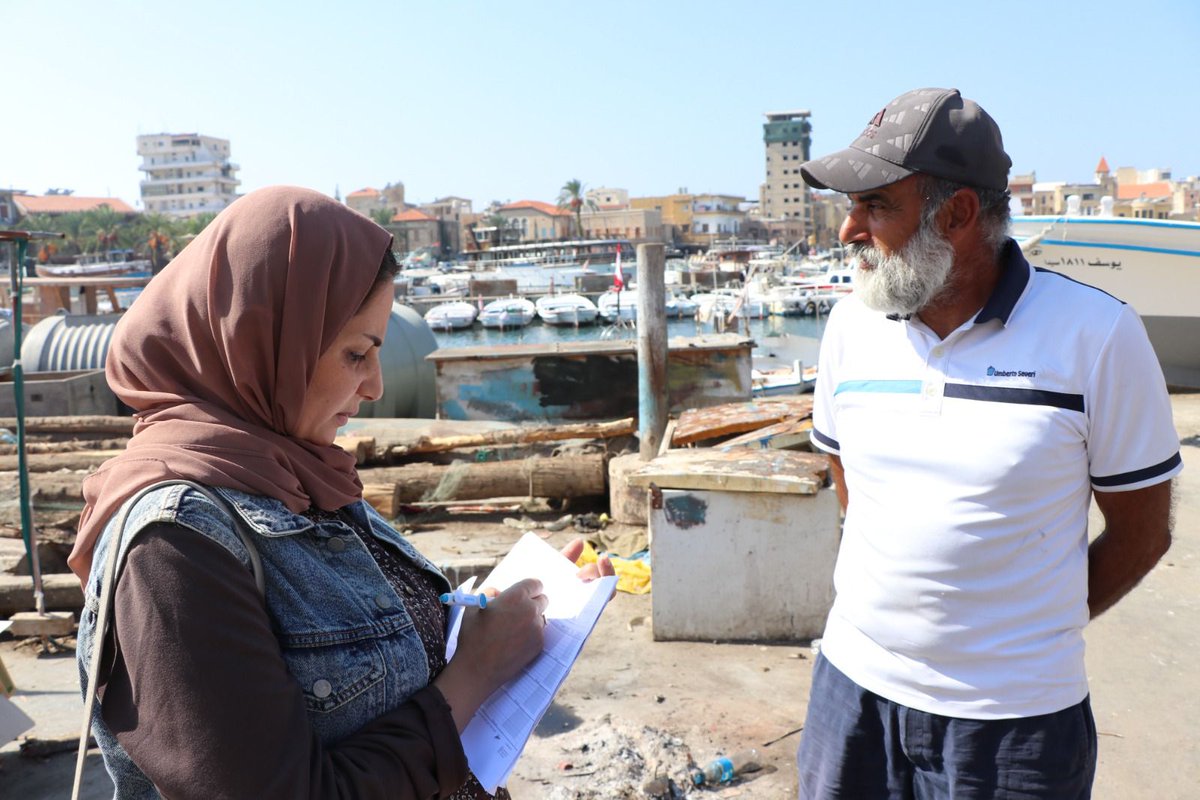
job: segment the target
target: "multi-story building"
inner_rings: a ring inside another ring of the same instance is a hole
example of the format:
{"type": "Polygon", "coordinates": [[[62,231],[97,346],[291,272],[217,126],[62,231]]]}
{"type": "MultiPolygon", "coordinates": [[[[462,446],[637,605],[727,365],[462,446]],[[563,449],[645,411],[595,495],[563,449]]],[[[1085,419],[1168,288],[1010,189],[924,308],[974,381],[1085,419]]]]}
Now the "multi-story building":
{"type": "Polygon", "coordinates": [[[239,166],[230,161],[230,140],[193,133],[160,133],[137,136],[137,150],[143,161],[139,169],[147,174],[140,184],[142,204],[145,211],[179,217],[189,217],[221,211],[237,198],[236,190],[241,181],[235,176],[239,166]]]}
{"type": "Polygon", "coordinates": [[[747,213],[741,208],[746,199],[740,196],[711,194],[690,194],[685,191],[671,195],[650,197],[630,198],[631,209],[655,210],[659,213],[664,230],[663,240],[681,249],[695,252],[709,248],[717,241],[743,236],[747,213]]]}
{"type": "Polygon", "coordinates": [[[607,207],[601,206],[595,209],[584,208],[581,214],[583,237],[587,239],[612,238],[627,239],[634,244],[645,243],[667,243],[670,239],[664,228],[661,213],[654,209],[621,207],[623,206],[607,207]]]}
{"type": "Polygon", "coordinates": [[[800,174],[800,165],[810,159],[811,133],[810,112],[806,110],[767,113],[763,131],[765,150],[765,179],[760,190],[760,214],[764,220],[781,219],[800,219],[807,226],[811,221],[811,211],[809,205],[809,191],[800,174]]]}
{"type": "Polygon", "coordinates": [[[629,204],[629,194],[627,190],[618,188],[596,188],[585,191],[586,201],[599,209],[627,208],[629,204]]]}
{"type": "Polygon", "coordinates": [[[691,241],[703,243],[727,239],[741,235],[746,216],[741,206],[745,201],[744,197],[738,196],[711,194],[695,195],[692,205],[691,241]]]}
{"type": "Polygon", "coordinates": [[[394,250],[406,254],[421,250],[427,250],[435,258],[440,258],[443,253],[443,243],[441,239],[441,226],[436,218],[417,209],[406,209],[394,215],[387,227],[394,237],[394,250]]]}
{"type": "Polygon", "coordinates": [[[475,221],[475,216],[472,212],[472,203],[469,199],[452,196],[448,196],[418,206],[420,210],[438,221],[440,228],[440,240],[442,248],[441,257],[454,257],[464,251],[464,244],[470,237],[469,225],[475,221]]]}
{"type": "Polygon", "coordinates": [[[403,182],[387,183],[382,191],[372,187],[368,187],[349,193],[344,200],[345,204],[352,209],[366,216],[372,216],[372,212],[387,210],[393,214],[401,212],[410,207],[405,201],[405,190],[403,182]]]}
{"type": "Polygon", "coordinates": [[[1028,215],[1033,213],[1033,205],[1034,201],[1033,188],[1037,181],[1035,171],[1028,174],[1018,174],[1010,176],[1008,187],[1011,198],[1020,202],[1023,213],[1028,215]]]}
{"type": "MultiPolygon", "coordinates": [[[[515,243],[563,240],[570,238],[574,223],[573,215],[570,211],[545,202],[530,200],[524,200],[500,206],[496,214],[503,219],[506,227],[515,234],[515,243]]],[[[505,243],[511,240],[506,235],[505,243]]]]}

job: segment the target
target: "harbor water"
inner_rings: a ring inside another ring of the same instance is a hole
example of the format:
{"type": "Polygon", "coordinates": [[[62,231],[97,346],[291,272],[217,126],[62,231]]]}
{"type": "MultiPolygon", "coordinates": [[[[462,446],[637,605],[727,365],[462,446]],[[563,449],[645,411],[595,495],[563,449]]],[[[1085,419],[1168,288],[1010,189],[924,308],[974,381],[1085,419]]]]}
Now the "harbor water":
{"type": "MultiPolygon", "coordinates": [[[[439,348],[480,347],[520,344],[546,344],[598,340],[637,340],[636,328],[598,324],[578,327],[545,325],[538,320],[523,328],[504,330],[485,328],[477,323],[466,329],[446,332],[434,332],[439,348]]],[[[755,357],[773,357],[788,361],[801,360],[807,365],[815,365],[820,339],[827,317],[821,316],[773,316],[760,319],[740,320],[726,328],[724,332],[741,334],[756,341],[755,357]]],[[[705,336],[720,332],[711,324],[705,324],[693,319],[674,319],[667,322],[668,338],[705,336]]]]}

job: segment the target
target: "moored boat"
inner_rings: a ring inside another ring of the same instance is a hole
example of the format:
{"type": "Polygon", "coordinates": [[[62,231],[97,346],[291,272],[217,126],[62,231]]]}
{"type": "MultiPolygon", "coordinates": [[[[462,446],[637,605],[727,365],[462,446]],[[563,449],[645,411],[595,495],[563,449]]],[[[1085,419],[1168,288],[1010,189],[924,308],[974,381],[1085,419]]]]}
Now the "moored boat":
{"type": "Polygon", "coordinates": [[[619,290],[611,290],[600,296],[597,301],[599,315],[606,323],[627,322],[636,322],[638,297],[636,290],[623,289],[619,290]]]}
{"type": "Polygon", "coordinates": [[[39,263],[35,265],[36,274],[40,277],[63,278],[72,277],[97,277],[139,274],[149,274],[151,270],[151,262],[147,259],[129,259],[123,255],[119,260],[104,260],[95,255],[82,255],[74,263],[66,264],[39,263]]]}
{"type": "Polygon", "coordinates": [[[431,329],[443,331],[459,330],[471,327],[479,313],[475,305],[464,301],[452,301],[439,304],[431,308],[425,313],[424,318],[431,329]]]}
{"type": "Polygon", "coordinates": [[[698,305],[695,301],[686,296],[672,292],[668,292],[665,299],[665,309],[667,318],[692,318],[696,316],[698,305]]]}
{"type": "Polygon", "coordinates": [[[530,323],[538,314],[534,303],[524,298],[516,297],[510,297],[494,300],[485,305],[478,318],[483,327],[488,328],[508,329],[524,327],[530,323]]]}
{"type": "Polygon", "coordinates": [[[546,295],[536,301],[536,307],[538,315],[545,323],[552,325],[589,325],[596,321],[598,314],[597,306],[590,300],[582,295],[574,294],[561,294],[557,295],[546,295]]]}
{"type": "Polygon", "coordinates": [[[1013,216],[1011,232],[1032,265],[1054,271],[1104,291],[1131,305],[1140,315],[1169,385],[1200,388],[1200,223],[1101,216],[1066,216],[1013,216]]]}

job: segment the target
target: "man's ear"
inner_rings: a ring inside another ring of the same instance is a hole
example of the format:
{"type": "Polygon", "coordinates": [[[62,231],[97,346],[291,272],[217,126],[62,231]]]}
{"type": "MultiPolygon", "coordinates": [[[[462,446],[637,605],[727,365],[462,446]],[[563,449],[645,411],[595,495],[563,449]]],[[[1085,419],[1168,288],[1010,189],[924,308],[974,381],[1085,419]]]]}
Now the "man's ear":
{"type": "Polygon", "coordinates": [[[963,188],[954,193],[943,206],[939,214],[942,230],[947,239],[953,242],[968,233],[973,233],[979,218],[980,210],[980,203],[978,195],[973,189],[963,188]]]}

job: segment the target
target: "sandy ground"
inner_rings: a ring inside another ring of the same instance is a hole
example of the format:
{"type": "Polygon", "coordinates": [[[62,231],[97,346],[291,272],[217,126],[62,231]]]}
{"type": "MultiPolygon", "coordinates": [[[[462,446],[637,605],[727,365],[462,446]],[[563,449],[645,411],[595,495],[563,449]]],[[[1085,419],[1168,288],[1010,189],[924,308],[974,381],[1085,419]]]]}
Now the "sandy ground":
{"type": "MultiPolygon", "coordinates": [[[[721,753],[758,746],[765,768],[729,786],[691,791],[688,796],[790,798],[796,795],[794,757],[810,684],[812,653],[807,643],[756,645],[654,642],[650,627],[651,597],[620,594],[611,603],[587,647],[525,751],[509,784],[515,798],[644,798],[643,785],[656,775],[670,777],[683,790],[689,756],[702,763],[721,753]]],[[[1089,675],[1099,736],[1100,759],[1094,795],[1101,800],[1200,798],[1200,679],[1194,665],[1200,652],[1198,572],[1200,565],[1200,394],[1172,397],[1186,470],[1177,482],[1176,537],[1170,553],[1132,594],[1087,629],[1089,675]]],[[[74,662],[69,656],[38,656],[31,647],[0,640],[0,654],[19,687],[13,700],[38,722],[31,735],[42,741],[77,736],[79,708],[74,662]]],[[[448,522],[415,532],[417,546],[441,560],[479,561],[500,556],[521,532],[494,521],[448,522]]],[[[0,795],[6,798],[59,798],[69,794],[74,758],[70,753],[35,759],[20,756],[15,742],[0,748],[0,795]]],[[[89,759],[85,798],[109,797],[112,791],[96,754],[89,759]]],[[[571,535],[563,531],[550,541],[563,542],[571,535]]]]}

